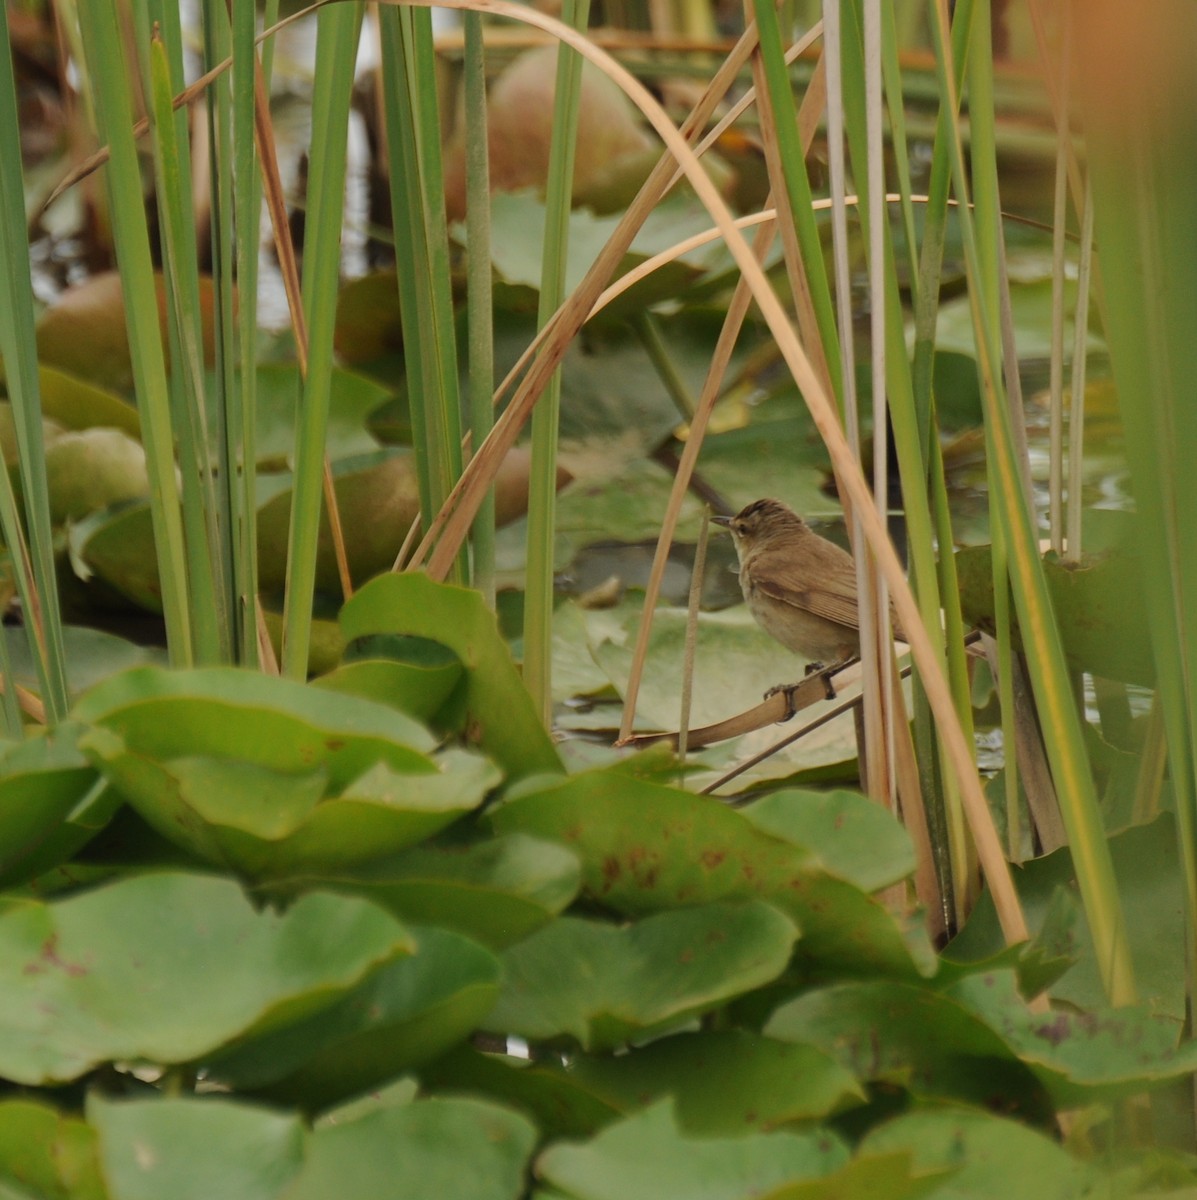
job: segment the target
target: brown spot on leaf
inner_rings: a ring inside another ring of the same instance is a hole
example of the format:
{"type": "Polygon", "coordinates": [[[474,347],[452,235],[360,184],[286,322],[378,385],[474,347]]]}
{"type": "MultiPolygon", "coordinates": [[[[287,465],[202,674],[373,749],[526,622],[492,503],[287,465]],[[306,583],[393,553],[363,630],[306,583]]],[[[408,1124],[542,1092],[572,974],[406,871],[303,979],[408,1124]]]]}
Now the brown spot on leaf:
{"type": "Polygon", "coordinates": [[[705,867],[710,870],[717,868],[726,858],[726,852],[721,850],[713,849],[709,849],[704,851],[700,857],[700,860],[705,867]]]}

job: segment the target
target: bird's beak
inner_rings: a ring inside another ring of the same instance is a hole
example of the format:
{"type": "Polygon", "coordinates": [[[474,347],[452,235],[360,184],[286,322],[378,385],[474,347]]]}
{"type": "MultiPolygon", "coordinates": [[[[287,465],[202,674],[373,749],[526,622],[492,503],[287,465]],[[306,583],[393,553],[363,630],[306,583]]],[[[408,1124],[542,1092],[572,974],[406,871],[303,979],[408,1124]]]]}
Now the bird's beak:
{"type": "Polygon", "coordinates": [[[725,528],[730,528],[733,518],[729,516],[721,515],[713,515],[710,519],[711,522],[725,528]]]}

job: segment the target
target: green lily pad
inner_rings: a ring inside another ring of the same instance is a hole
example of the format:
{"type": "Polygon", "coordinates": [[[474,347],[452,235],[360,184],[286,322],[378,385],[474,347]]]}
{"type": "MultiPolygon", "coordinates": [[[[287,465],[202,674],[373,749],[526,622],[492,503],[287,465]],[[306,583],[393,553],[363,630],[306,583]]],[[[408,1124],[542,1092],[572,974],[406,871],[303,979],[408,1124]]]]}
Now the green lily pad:
{"type": "Polygon", "coordinates": [[[284,914],[257,912],[234,882],[211,877],[167,872],[130,877],[52,902],[13,901],[0,912],[0,1076],[24,1084],[68,1081],[109,1060],[143,1060],[163,1064],[192,1062],[235,1039],[286,1024],[333,1002],[377,967],[412,950],[415,943],[392,916],[361,900],[318,894],[303,897],[284,914]]]}
{"type": "MultiPolygon", "coordinates": [[[[1155,1012],[1181,1022],[1187,1017],[1184,981],[1177,969],[1176,947],[1184,941],[1184,896],[1173,815],[1165,814],[1149,825],[1132,827],[1108,839],[1119,893],[1129,929],[1136,931],[1130,942],[1138,994],[1155,1012]]],[[[1040,935],[1058,902],[1059,889],[1075,891],[1075,872],[1068,847],[1011,869],[1031,931],[1040,935]]],[[[1052,997],[1083,1010],[1097,1010],[1107,1002],[1086,920],[1080,911],[1075,965],[1052,984],[1052,997]]],[[[945,952],[960,964],[973,964],[974,971],[1002,949],[1004,943],[988,891],[983,893],[967,923],[945,952]]]]}
{"type": "Polygon", "coordinates": [[[424,728],[392,708],[350,695],[334,696],[296,681],[236,668],[221,667],[174,670],[145,667],[112,676],[87,693],[74,708],[74,718],[84,723],[101,725],[120,736],[129,752],[158,762],[179,758],[219,757],[297,776],[326,769],[329,792],[338,793],[378,762],[400,772],[431,773],[437,769],[428,757],[434,740],[424,728]]]}
{"type": "Polygon", "coordinates": [[[424,839],[478,805],[502,777],[490,761],[465,751],[451,750],[437,759],[435,768],[399,771],[379,761],[338,794],[329,795],[329,772],[322,767],[301,774],[223,758],[194,756],[156,761],[145,752],[133,753],[116,733],[100,727],[84,737],[86,749],[108,777],[152,827],[169,840],[201,858],[257,880],[340,868],[386,855],[424,839]]]}
{"type": "Polygon", "coordinates": [[[1197,1040],[1178,1044],[1182,1026],[1177,1021],[1154,1013],[1146,1006],[1128,1006],[1084,1012],[1055,1011],[1042,1014],[1030,1012],[1017,989],[1014,971],[987,971],[963,977],[946,989],[946,994],[986,1022],[1043,1081],[1061,1108],[1144,1092],[1151,1086],[1189,1076],[1197,1067],[1197,1040]]]}
{"type": "Polygon", "coordinates": [[[308,1136],[305,1161],[296,1181],[278,1196],[283,1200],[409,1200],[416,1196],[492,1200],[520,1200],[526,1189],[526,1166],[536,1141],[536,1131],[527,1118],[497,1105],[468,1098],[433,1098],[382,1108],[342,1124],[320,1126],[308,1136]]]}
{"type": "Polygon", "coordinates": [[[41,1101],[10,1099],[0,1102],[0,1181],[19,1186],[24,1194],[48,1200],[111,1200],[101,1178],[94,1131],[83,1120],[63,1114],[41,1101]]]}
{"type": "Polygon", "coordinates": [[[740,810],[754,826],[771,836],[817,853],[824,870],[870,893],[911,876],[916,866],[913,845],[905,828],[888,809],[855,791],[839,790],[824,792],[789,789],[767,795],[740,810]]]}
{"type": "MultiPolygon", "coordinates": [[[[1049,277],[1026,282],[1011,282],[1010,297],[1015,339],[1020,360],[1051,358],[1052,303],[1052,281],[1049,277]]],[[[936,322],[936,349],[975,357],[975,335],[969,296],[965,294],[939,304],[936,322]]],[[[1064,336],[1065,359],[1070,360],[1075,339],[1073,315],[1075,311],[1077,286],[1075,280],[1065,280],[1065,320],[1064,336]]],[[[1102,351],[1107,347],[1101,337],[1089,330],[1086,337],[1086,352],[1102,351]]]]}
{"type": "Polygon", "coordinates": [[[867,1134],[857,1153],[869,1155],[902,1152],[908,1154],[916,1170],[944,1169],[951,1172],[933,1193],[938,1200],[1007,1200],[1011,1195],[1052,1196],[1054,1200],[1084,1200],[1105,1194],[1102,1173],[1095,1165],[1077,1160],[1051,1139],[1016,1121],[973,1110],[929,1110],[909,1113],[891,1120],[867,1134]]]}
{"type": "Polygon", "coordinates": [[[560,772],[561,762],[536,713],[531,700],[499,632],[494,614],[487,608],[480,594],[464,588],[435,583],[419,572],[381,576],[363,587],[342,609],[341,623],[347,641],[376,634],[409,634],[440,642],[456,653],[466,670],[463,729],[514,778],[534,772],[560,772]]]}
{"type": "Polygon", "coordinates": [[[864,1092],[855,1078],[827,1054],[811,1046],[783,1042],[748,1031],[732,1029],[684,1033],[658,1040],[620,1056],[578,1055],[560,1069],[547,1064],[545,1071],[556,1071],[626,1114],[666,1096],[673,1097],[678,1127],[691,1134],[717,1135],[773,1128],[793,1122],[820,1119],[865,1100],[864,1092]]]}
{"type": "Polygon", "coordinates": [[[824,1050],[860,1079],[904,1088],[919,1098],[994,1104],[1035,1117],[1050,1113],[1044,1090],[1028,1066],[1021,1062],[1004,1039],[989,1024],[960,1001],[921,987],[891,980],[840,984],[810,991],[780,1006],[763,1029],[768,1036],[811,1044],[824,1050]]]}
{"type": "Polygon", "coordinates": [[[607,1099],[565,1070],[557,1069],[552,1060],[537,1061],[494,1053],[484,1053],[467,1044],[461,1044],[443,1056],[420,1068],[421,1085],[428,1092],[467,1093],[489,1098],[526,1113],[533,1118],[543,1138],[590,1136],[624,1114],[614,1100],[607,1099]]]}
{"type": "MultiPolygon", "coordinates": [[[[111,675],[134,666],[166,664],[166,653],[159,647],[138,645],[123,638],[100,630],[73,625],[63,627],[63,637],[68,685],[72,695],[77,695],[111,675]]],[[[5,627],[3,634],[6,639],[13,677],[17,683],[39,694],[41,685],[30,654],[29,642],[23,630],[5,627]]]]}
{"type": "Polygon", "coordinates": [[[470,1035],[492,1006],[499,991],[499,963],[491,953],[467,938],[438,928],[412,929],[418,943],[415,954],[388,963],[334,1005],[302,1021],[245,1042],[209,1063],[209,1074],[241,1091],[253,1091],[309,1110],[323,1108],[346,1097],[359,1094],[438,1055],[470,1035]]]}
{"type": "MultiPolygon", "coordinates": [[[[255,452],[259,469],[267,471],[286,470],[294,450],[296,413],[302,388],[300,371],[297,364],[264,364],[257,368],[255,452]]],[[[326,452],[334,460],[379,449],[378,442],[367,430],[366,423],[370,414],[387,400],[391,393],[372,379],[340,368],[332,368],[326,452]]]]}
{"type": "Polygon", "coordinates": [[[362,659],[341,664],[333,671],[314,680],[312,685],[336,692],[352,694],[392,706],[426,724],[437,714],[463,675],[460,662],[424,665],[381,659],[362,659]]]}
{"type": "Polygon", "coordinates": [[[918,1168],[914,1166],[911,1155],[904,1150],[889,1153],[859,1154],[839,1169],[821,1178],[788,1184],[770,1194],[769,1200],[886,1200],[919,1200],[923,1196],[941,1195],[940,1188],[945,1178],[953,1173],[947,1168],[918,1168]]]}
{"type": "Polygon", "coordinates": [[[140,438],[140,420],[137,408],[115,391],[110,391],[54,367],[43,365],[39,367],[39,389],[43,415],[68,429],[81,430],[97,427],[107,427],[120,429],[132,437],[140,438]]]}
{"type": "MultiPolygon", "coordinates": [[[[88,840],[102,823],[84,815],[104,789],[94,770],[68,736],[48,736],[5,746],[0,751],[0,879],[7,886],[27,879],[65,859],[88,840]]],[[[109,817],[120,802],[108,794],[105,800],[109,817]]]]}
{"type": "Polygon", "coordinates": [[[87,1117],[98,1138],[110,1200],[211,1200],[217,1196],[232,1200],[274,1200],[303,1164],[305,1132],[297,1115],[273,1111],[222,1098],[178,1098],[108,1102],[98,1091],[88,1097],[87,1117]]]}
{"type": "MultiPolygon", "coordinates": [[[[1043,566],[1066,655],[1073,669],[1131,683],[1154,686],[1155,669],[1143,590],[1139,556],[1133,544],[1127,543],[1084,557],[1079,565],[1066,565],[1053,554],[1044,557],[1043,566]]],[[[956,553],[963,615],[969,623],[993,629],[992,561],[989,546],[975,546],[956,553]]]]}
{"type": "Polygon", "coordinates": [[[820,860],[821,841],[803,848],[760,831],[746,815],[709,798],[633,778],[622,770],[610,769],[588,772],[514,798],[493,809],[492,822],[501,833],[521,832],[562,842],[582,859],[584,890],[603,904],[630,915],[715,901],[761,897],[792,916],[802,930],[798,961],[849,974],[876,973],[913,979],[935,973],[937,962],[921,920],[899,921],[871,896],[850,883],[828,874],[820,860]]]}
{"type": "Polygon", "coordinates": [[[538,1174],[564,1195],[581,1200],[746,1200],[749,1196],[776,1196],[784,1185],[829,1174],[848,1162],[847,1148],[827,1131],[757,1133],[733,1137],[699,1137],[680,1133],[667,1102],[608,1127],[584,1145],[559,1144],[551,1147],[538,1160],[538,1174]]]}
{"type": "Polygon", "coordinates": [[[151,517],[148,505],[141,502],[132,502],[94,513],[70,527],[68,537],[72,562],[76,572],[89,578],[94,575],[130,602],[145,610],[161,613],[162,603],[151,517]]]}
{"type": "Polygon", "coordinates": [[[462,843],[426,844],[340,872],[325,868],[310,878],[299,876],[283,881],[286,891],[322,886],[373,900],[405,920],[439,925],[458,931],[493,949],[504,949],[545,925],[574,899],[579,889],[581,872],[577,857],[558,844],[516,834],[462,843]]]}
{"type": "Polygon", "coordinates": [[[791,920],[770,905],[754,900],[743,904],[713,904],[657,914],[625,928],[564,916],[505,952],[503,958],[504,980],[502,992],[483,1026],[496,1032],[543,1040],[568,1034],[587,1049],[611,1048],[648,1034],[673,1028],[729,999],[774,980],[787,966],[797,933],[791,920]]]}

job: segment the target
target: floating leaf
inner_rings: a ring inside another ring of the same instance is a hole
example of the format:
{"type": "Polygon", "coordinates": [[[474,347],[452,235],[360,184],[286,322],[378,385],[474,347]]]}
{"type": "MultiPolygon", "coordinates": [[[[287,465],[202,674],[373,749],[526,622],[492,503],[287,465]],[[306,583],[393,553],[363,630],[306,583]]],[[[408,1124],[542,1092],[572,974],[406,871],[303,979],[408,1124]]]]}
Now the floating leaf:
{"type": "Polygon", "coordinates": [[[97,1092],[88,1098],[88,1120],[97,1133],[111,1200],[266,1200],[274,1200],[302,1166],[305,1134],[297,1115],[277,1112],[222,1098],[177,1098],[110,1102],[97,1092]]]}
{"type": "Polygon", "coordinates": [[[62,1114],[52,1107],[37,1101],[10,1099],[0,1102],[0,1181],[14,1184],[43,1200],[111,1200],[100,1177],[95,1134],[82,1120],[62,1114]]]}
{"type": "Polygon", "coordinates": [[[259,1091],[272,1098],[310,1108],[322,1108],[348,1096],[359,1094],[441,1053],[470,1035],[493,1005],[499,989],[499,965],[494,956],[473,941],[442,929],[413,929],[418,944],[414,954],[386,964],[336,1004],[304,1020],[244,1043],[209,1064],[210,1074],[240,1090],[259,1091]]]}
{"type": "Polygon", "coordinates": [[[768,1036],[811,1044],[824,1050],[860,1079],[904,1088],[917,1097],[965,1100],[981,1105],[997,1104],[1035,1116],[1049,1112],[1041,1085],[993,1028],[961,1003],[925,988],[895,981],[843,983],[805,993],[778,1008],[764,1027],[768,1036]]]}
{"type": "Polygon", "coordinates": [[[253,764],[270,770],[300,775],[326,768],[330,790],[339,791],[379,761],[398,771],[431,772],[436,769],[427,755],[434,745],[429,732],[392,708],[349,695],[335,697],[296,681],[242,669],[225,667],[169,670],[147,667],[113,676],[90,691],[75,707],[74,715],[80,722],[99,724],[119,735],[129,752],[162,761],[175,758],[212,756],[253,764]]]}
{"type": "Polygon", "coordinates": [[[380,1109],[346,1123],[319,1127],[308,1137],[305,1163],[297,1179],[278,1196],[282,1200],[410,1200],[413,1196],[478,1200],[517,1200],[526,1193],[526,1164],[536,1141],[536,1130],[525,1117],[493,1104],[466,1098],[433,1098],[380,1109]]]}
{"type": "Polygon", "coordinates": [[[913,1166],[911,1155],[905,1151],[858,1155],[838,1170],[822,1178],[791,1183],[769,1193],[768,1200],[918,1200],[926,1195],[942,1196],[941,1185],[953,1173],[948,1169],[918,1169],[913,1166]]]}
{"type": "Polygon", "coordinates": [[[334,887],[338,892],[362,896],[382,905],[404,920],[441,925],[466,935],[498,950],[519,941],[546,924],[575,898],[580,885],[580,866],[575,855],[558,844],[516,834],[470,842],[423,845],[340,872],[324,869],[308,879],[301,876],[285,879],[286,890],[301,890],[314,885],[334,887]]]}
{"type": "Polygon", "coordinates": [[[948,988],[946,993],[993,1028],[1012,1050],[1047,1085],[1059,1107],[1072,1107],[1089,1101],[1114,1099],[1146,1090],[1150,1086],[1188,1076],[1197,1068],[1197,1040],[1178,1045],[1182,1025],[1143,1006],[1105,1007],[1098,1011],[1033,1013],[1018,993],[1014,971],[985,971],[963,977],[948,988]]]}
{"type": "Polygon", "coordinates": [[[584,1145],[560,1144],[549,1148],[538,1160],[538,1174],[566,1195],[582,1200],[748,1200],[749,1196],[770,1196],[785,1183],[824,1176],[846,1164],[848,1151],[835,1136],[824,1131],[804,1133],[786,1131],[720,1138],[686,1136],[679,1132],[667,1102],[608,1127],[584,1145]]]}
{"type": "MultiPolygon", "coordinates": [[[[254,448],[260,470],[288,470],[289,457],[294,451],[296,414],[302,388],[299,365],[272,363],[257,367],[256,428],[254,448]]],[[[334,367],[330,373],[330,392],[326,452],[332,461],[376,450],[379,442],[365,428],[368,416],[388,399],[390,392],[372,379],[334,367]]]]}
{"type": "Polygon", "coordinates": [[[748,817],[715,800],[638,779],[619,769],[591,771],[514,798],[493,810],[492,821],[500,832],[521,832],[562,842],[582,859],[585,891],[604,904],[631,915],[721,900],[764,898],[790,914],[803,930],[797,958],[828,970],[916,978],[934,973],[937,962],[920,921],[903,924],[870,895],[826,872],[819,860],[821,842],[806,848],[782,841],[758,829],[748,817]]]}
{"type": "Polygon", "coordinates": [[[658,1040],[619,1056],[576,1055],[563,1067],[544,1066],[626,1114],[666,1096],[673,1097],[678,1127],[692,1134],[726,1134],[771,1128],[797,1121],[820,1119],[865,1100],[864,1092],[855,1078],[826,1053],[808,1045],[784,1042],[744,1030],[687,1032],[658,1040]]]}
{"type": "Polygon", "coordinates": [[[93,836],[120,803],[119,799],[104,791],[104,785],[69,736],[54,735],[5,746],[0,753],[0,880],[10,886],[60,863],[93,836]]]}
{"type": "Polygon", "coordinates": [[[393,917],[364,901],[318,893],[300,898],[285,914],[256,911],[235,883],[213,877],[164,872],[130,877],[61,900],[12,902],[0,912],[0,1075],[19,1083],[38,1084],[71,1080],[105,1061],[142,1059],[163,1064],[190,1062],[241,1036],[283,1025],[332,1002],[380,965],[412,950],[414,942],[393,917]]]}
{"type": "Polygon", "coordinates": [[[888,809],[855,791],[837,790],[822,792],[789,789],[775,792],[741,809],[752,824],[769,835],[816,853],[821,865],[828,873],[852,883],[864,891],[873,892],[910,876],[915,868],[915,855],[908,832],[888,809]]]}
{"type": "Polygon", "coordinates": [[[469,1093],[490,1098],[526,1113],[534,1119],[543,1137],[582,1137],[591,1135],[623,1114],[616,1101],[605,1099],[567,1071],[557,1069],[551,1060],[533,1062],[529,1059],[479,1051],[464,1043],[420,1069],[421,1085],[429,1092],[469,1093]]]}
{"type": "Polygon", "coordinates": [[[97,427],[107,427],[119,429],[132,437],[140,438],[140,420],[137,408],[117,392],[104,389],[66,372],[43,364],[39,369],[39,389],[43,414],[67,429],[82,430],[97,427]]]}
{"type": "Polygon", "coordinates": [[[712,904],[657,914],[624,928],[578,918],[561,918],[507,951],[503,956],[504,986],[497,1002],[484,1027],[536,1040],[571,1035],[586,1049],[611,1048],[647,1034],[674,1028],[700,1013],[773,980],[786,968],[797,933],[791,921],[771,906],[758,901],[741,904],[712,904]]]}
{"type": "Polygon", "coordinates": [[[414,635],[440,642],[456,653],[466,670],[464,726],[470,738],[482,746],[511,776],[517,777],[534,772],[558,772],[562,769],[559,757],[536,714],[534,706],[498,630],[496,619],[477,591],[436,583],[421,573],[390,574],[371,581],[344,606],[340,619],[347,640],[387,633],[414,635]]]}
{"type": "Polygon", "coordinates": [[[146,752],[132,753],[117,734],[101,727],[84,738],[87,749],[112,782],[155,830],[195,855],[257,880],[334,870],[387,855],[424,839],[480,804],[502,776],[489,761],[468,751],[450,750],[436,759],[434,769],[397,770],[379,761],[337,794],[328,795],[330,773],[323,766],[300,774],[214,756],[152,760],[146,752]]]}
{"type": "Polygon", "coordinates": [[[419,664],[381,659],[363,659],[341,664],[335,670],[313,681],[314,686],[335,692],[352,694],[392,706],[422,722],[428,723],[441,708],[463,675],[461,664],[456,660],[441,664],[419,664]]]}
{"type": "MultiPolygon", "coordinates": [[[[1136,931],[1130,945],[1139,997],[1150,1004],[1155,1012],[1180,1021],[1186,1018],[1184,979],[1177,969],[1176,947],[1184,941],[1184,900],[1173,815],[1165,813],[1150,825],[1132,827],[1109,838],[1109,845],[1119,892],[1129,928],[1136,931]]],[[[1030,926],[1040,936],[1056,906],[1059,889],[1075,892],[1075,872],[1068,847],[1013,868],[1012,874],[1030,926]]],[[[1084,1010],[1100,1009],[1107,1002],[1083,912],[1079,916],[1075,965],[1052,985],[1052,996],[1084,1010]]],[[[999,955],[1004,945],[990,895],[984,892],[962,932],[946,951],[958,962],[977,966],[991,955],[999,955]]]]}
{"type": "Polygon", "coordinates": [[[906,1152],[916,1170],[946,1169],[951,1172],[934,1193],[938,1200],[1009,1200],[1010,1196],[1047,1197],[1057,1200],[1087,1200],[1105,1194],[1102,1173],[1092,1164],[1076,1160],[1051,1139],[1017,1122],[979,1111],[929,1110],[909,1113],[890,1121],[867,1134],[857,1153],[865,1155],[906,1152]]]}

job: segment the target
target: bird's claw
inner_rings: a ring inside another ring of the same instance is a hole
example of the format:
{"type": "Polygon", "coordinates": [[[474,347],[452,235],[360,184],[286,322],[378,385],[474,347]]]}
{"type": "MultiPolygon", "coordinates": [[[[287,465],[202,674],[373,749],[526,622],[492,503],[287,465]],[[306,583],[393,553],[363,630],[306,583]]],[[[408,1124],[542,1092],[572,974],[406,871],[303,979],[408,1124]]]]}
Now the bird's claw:
{"type": "Polygon", "coordinates": [[[793,702],[794,693],[813,674],[820,673],[823,680],[826,700],[833,700],[838,696],[830,677],[830,670],[820,663],[808,664],[803,681],[784,685],[776,685],[768,689],[762,698],[766,701],[779,694],[784,694],[786,698],[786,712],[778,723],[782,723],[791,719],[797,712],[793,702]]]}

